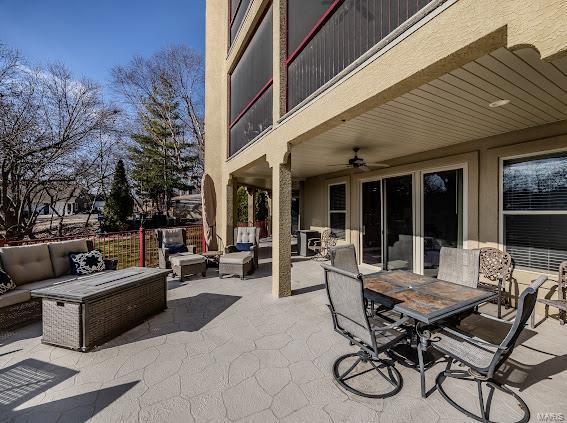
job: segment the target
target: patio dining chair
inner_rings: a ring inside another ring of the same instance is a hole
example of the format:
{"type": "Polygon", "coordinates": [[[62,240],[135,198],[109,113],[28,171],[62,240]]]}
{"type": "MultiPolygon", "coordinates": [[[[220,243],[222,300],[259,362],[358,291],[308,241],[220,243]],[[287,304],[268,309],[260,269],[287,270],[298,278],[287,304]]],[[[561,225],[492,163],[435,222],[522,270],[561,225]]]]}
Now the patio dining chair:
{"type": "Polygon", "coordinates": [[[407,318],[395,321],[376,315],[369,316],[364,304],[362,275],[348,272],[326,264],[322,264],[325,275],[325,282],[333,324],[334,330],[348,340],[350,344],[359,347],[359,351],[355,353],[350,353],[340,356],[333,365],[333,372],[335,380],[346,390],[357,395],[369,398],[384,398],[392,396],[400,391],[403,383],[401,373],[393,366],[395,361],[379,356],[404,339],[407,334],[399,327],[406,322],[407,318]],[[372,391],[368,392],[371,386],[372,391]]]}
{"type": "Polygon", "coordinates": [[[505,283],[511,281],[512,277],[513,266],[512,257],[507,253],[495,248],[489,247],[484,247],[480,249],[480,276],[484,277],[488,282],[480,280],[479,287],[490,290],[497,293],[497,305],[498,309],[497,314],[499,319],[502,319],[501,307],[503,302],[507,310],[511,302],[509,297],[506,293],[505,283]]]}
{"type": "Polygon", "coordinates": [[[474,288],[478,286],[479,272],[479,261],[480,251],[476,250],[442,247],[440,253],[438,273],[438,279],[474,288]]]}
{"type": "MultiPolygon", "coordinates": [[[[567,261],[565,261],[560,264],[557,286],[557,299],[547,299],[549,298],[538,299],[538,302],[545,305],[545,314],[544,318],[547,317],[549,307],[553,307],[559,310],[559,316],[560,325],[564,325],[566,321],[567,309],[567,261]]],[[[531,319],[531,327],[535,327],[535,313],[533,313],[531,319]]]]}
{"type": "Polygon", "coordinates": [[[546,280],[546,276],[542,275],[523,291],[518,301],[518,307],[516,316],[507,334],[499,344],[493,344],[459,331],[446,327],[435,333],[431,341],[432,347],[448,357],[447,368],[436,377],[436,386],[440,393],[452,406],[472,419],[483,422],[491,422],[490,415],[492,401],[495,390],[501,391],[505,394],[512,396],[522,411],[522,417],[518,422],[529,422],[530,414],[528,406],[518,395],[503,384],[495,380],[494,376],[500,367],[512,353],[519,336],[533,311],[536,303],[538,290],[546,280]],[[442,385],[449,378],[464,380],[476,383],[480,408],[480,414],[475,414],[457,403],[447,394],[442,385]],[[451,370],[451,366],[454,361],[466,366],[468,370],[451,370]],[[482,385],[487,384],[489,390],[485,401],[482,385]]]}
{"type": "Polygon", "coordinates": [[[307,248],[315,253],[314,259],[329,259],[330,249],[336,245],[336,239],[333,235],[331,229],[326,229],[322,231],[320,238],[314,238],[308,239],[307,248]]]}
{"type": "Polygon", "coordinates": [[[359,270],[356,257],[356,253],[355,248],[353,244],[349,244],[347,245],[343,245],[337,246],[330,248],[330,256],[331,266],[336,267],[340,269],[351,273],[358,274],[359,270]]]}

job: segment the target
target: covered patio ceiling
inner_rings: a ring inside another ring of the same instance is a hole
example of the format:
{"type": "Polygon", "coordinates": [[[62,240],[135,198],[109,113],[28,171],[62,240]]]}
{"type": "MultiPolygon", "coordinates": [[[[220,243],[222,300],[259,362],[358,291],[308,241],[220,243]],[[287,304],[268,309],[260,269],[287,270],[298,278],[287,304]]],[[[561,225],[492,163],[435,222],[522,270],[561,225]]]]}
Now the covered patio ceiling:
{"type": "MultiPolygon", "coordinates": [[[[339,163],[346,163],[353,154],[352,147],[360,147],[359,155],[368,162],[383,162],[408,155],[559,121],[567,120],[567,56],[549,63],[541,60],[538,52],[531,47],[513,51],[501,48],[468,64],[380,106],[342,123],[330,130],[292,147],[292,171],[295,179],[299,180],[318,175],[334,173],[340,168],[330,166],[339,163]],[[502,107],[492,107],[488,105],[500,100],[510,100],[502,107]]],[[[269,186],[272,172],[265,159],[261,159],[235,173],[238,179],[251,185],[269,186]]]]}

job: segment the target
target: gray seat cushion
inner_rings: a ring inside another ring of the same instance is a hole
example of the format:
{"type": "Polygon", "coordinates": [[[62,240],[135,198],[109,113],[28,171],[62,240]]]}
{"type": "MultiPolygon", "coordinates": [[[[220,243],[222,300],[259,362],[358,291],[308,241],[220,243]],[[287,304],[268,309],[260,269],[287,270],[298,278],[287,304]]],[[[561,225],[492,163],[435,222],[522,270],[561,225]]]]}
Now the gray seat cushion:
{"type": "Polygon", "coordinates": [[[0,308],[7,307],[16,304],[22,303],[30,300],[31,298],[29,290],[25,289],[16,289],[8,292],[0,296],[0,308]]]}
{"type": "Polygon", "coordinates": [[[220,264],[243,264],[253,260],[254,257],[252,252],[236,252],[234,253],[227,253],[220,257],[220,264]]]}
{"type": "Polygon", "coordinates": [[[205,257],[201,256],[202,255],[187,253],[176,255],[172,257],[170,255],[170,261],[171,265],[176,266],[180,266],[193,264],[197,264],[205,262],[205,257]]]}
{"type": "Polygon", "coordinates": [[[15,284],[19,286],[30,282],[52,278],[55,276],[48,247],[47,244],[30,245],[13,247],[6,247],[0,248],[0,256],[4,270],[11,276],[15,284]]]}
{"type": "Polygon", "coordinates": [[[71,273],[70,272],[70,262],[69,253],[84,253],[88,251],[87,241],[83,238],[78,240],[74,240],[52,243],[48,244],[51,259],[54,273],[54,276],[57,277],[71,273]]]}

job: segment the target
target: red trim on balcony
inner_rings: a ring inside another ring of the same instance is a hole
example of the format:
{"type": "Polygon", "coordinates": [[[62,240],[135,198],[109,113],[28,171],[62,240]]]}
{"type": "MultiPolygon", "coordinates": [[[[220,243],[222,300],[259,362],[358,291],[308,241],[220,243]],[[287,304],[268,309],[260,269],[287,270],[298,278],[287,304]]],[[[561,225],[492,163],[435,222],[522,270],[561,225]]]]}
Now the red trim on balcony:
{"type": "Polygon", "coordinates": [[[290,54],[286,61],[286,65],[289,65],[305,47],[311,40],[336,10],[345,0],[335,0],[333,3],[318,20],[313,27],[295,50],[290,54]]]}
{"type": "Polygon", "coordinates": [[[231,123],[229,127],[230,128],[232,128],[244,115],[254,104],[265,91],[271,86],[273,82],[273,78],[271,78],[259,91],[239,114],[231,123]]]}

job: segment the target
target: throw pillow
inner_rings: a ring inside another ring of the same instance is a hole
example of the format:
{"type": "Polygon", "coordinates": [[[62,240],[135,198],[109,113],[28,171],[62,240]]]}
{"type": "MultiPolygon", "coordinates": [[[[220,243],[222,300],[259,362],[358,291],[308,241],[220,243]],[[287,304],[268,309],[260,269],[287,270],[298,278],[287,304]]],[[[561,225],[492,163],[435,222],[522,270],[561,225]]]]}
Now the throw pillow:
{"type": "Polygon", "coordinates": [[[176,254],[181,253],[188,252],[187,246],[184,244],[165,244],[165,248],[167,248],[168,249],[170,254],[176,254]]]}
{"type": "Polygon", "coordinates": [[[71,265],[71,273],[81,276],[83,275],[87,275],[105,270],[105,264],[103,254],[97,250],[93,250],[86,253],[71,253],[69,254],[71,265]]]}
{"type": "Polygon", "coordinates": [[[236,245],[236,249],[239,251],[250,251],[252,246],[255,244],[251,243],[237,243],[236,245]]]}
{"type": "Polygon", "coordinates": [[[13,281],[11,277],[4,271],[0,268],[0,295],[2,295],[11,290],[16,289],[16,285],[13,281]]]}

